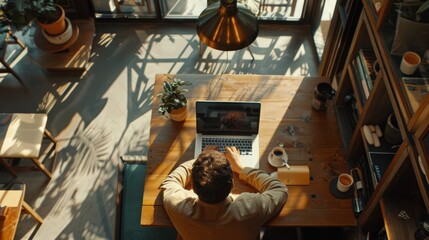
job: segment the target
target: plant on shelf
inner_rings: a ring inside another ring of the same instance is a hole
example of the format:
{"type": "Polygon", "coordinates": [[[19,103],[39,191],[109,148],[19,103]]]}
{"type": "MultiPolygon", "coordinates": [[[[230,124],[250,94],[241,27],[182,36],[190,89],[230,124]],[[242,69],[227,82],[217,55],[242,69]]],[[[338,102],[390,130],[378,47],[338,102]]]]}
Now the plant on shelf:
{"type": "Polygon", "coordinates": [[[11,32],[24,31],[31,27],[32,22],[34,21],[43,28],[44,37],[48,36],[47,39],[49,41],[48,37],[61,36],[64,40],[66,34],[68,38],[71,34],[71,26],[67,26],[64,9],[59,4],[55,4],[54,0],[0,0],[0,29],[4,32],[11,32]]]}
{"type": "Polygon", "coordinates": [[[6,26],[10,27],[12,31],[20,31],[25,29],[29,27],[32,21],[40,17],[41,19],[51,16],[56,12],[55,6],[53,0],[0,0],[0,8],[1,24],[2,28],[6,26]]]}
{"type": "Polygon", "coordinates": [[[175,121],[182,121],[186,119],[187,113],[186,107],[187,105],[187,97],[183,94],[189,90],[183,88],[183,86],[192,84],[188,81],[186,81],[175,78],[171,79],[171,78],[167,76],[170,81],[164,81],[163,86],[164,91],[158,94],[157,97],[161,98],[161,102],[159,106],[159,112],[163,115],[170,118],[175,121]]]}

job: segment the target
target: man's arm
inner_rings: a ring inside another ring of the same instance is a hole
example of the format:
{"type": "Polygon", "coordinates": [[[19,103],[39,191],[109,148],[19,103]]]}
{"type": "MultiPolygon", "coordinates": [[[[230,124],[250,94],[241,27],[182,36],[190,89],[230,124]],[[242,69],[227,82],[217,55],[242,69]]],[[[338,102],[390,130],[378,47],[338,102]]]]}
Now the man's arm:
{"type": "Polygon", "coordinates": [[[169,174],[165,180],[162,183],[160,187],[162,189],[178,189],[176,188],[183,189],[190,182],[191,178],[191,173],[192,165],[195,160],[190,160],[188,161],[183,163],[169,174]]]}
{"type": "Polygon", "coordinates": [[[246,167],[239,174],[240,179],[246,182],[252,186],[260,192],[261,200],[261,206],[263,210],[261,213],[264,222],[280,212],[286,202],[288,195],[288,189],[282,182],[263,171],[246,167]]]}
{"type": "Polygon", "coordinates": [[[268,220],[272,217],[280,212],[286,202],[288,194],[287,193],[287,188],[282,182],[263,171],[258,169],[248,168],[249,167],[243,168],[239,156],[240,156],[240,152],[237,148],[233,147],[226,147],[226,156],[229,161],[234,172],[238,173],[240,179],[246,182],[252,186],[260,192],[261,212],[261,220],[264,222],[268,220]]]}

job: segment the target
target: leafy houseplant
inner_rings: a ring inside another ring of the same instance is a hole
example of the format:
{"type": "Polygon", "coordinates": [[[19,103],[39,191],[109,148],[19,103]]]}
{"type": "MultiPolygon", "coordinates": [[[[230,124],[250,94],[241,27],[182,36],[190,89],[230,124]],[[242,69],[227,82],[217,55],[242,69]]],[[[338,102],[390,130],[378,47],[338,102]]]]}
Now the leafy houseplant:
{"type": "Polygon", "coordinates": [[[65,16],[65,12],[63,8],[52,0],[0,0],[0,33],[8,32],[13,34],[14,32],[28,29],[33,21],[33,20],[43,29],[42,33],[47,41],[53,44],[60,45],[65,43],[72,37],[73,31],[71,23],[65,16]]]}
{"type": "Polygon", "coordinates": [[[166,117],[170,116],[174,121],[182,121],[186,119],[186,111],[187,99],[183,92],[187,92],[188,90],[183,88],[183,86],[192,84],[190,82],[174,78],[169,81],[164,81],[163,86],[163,92],[158,94],[157,97],[161,98],[161,102],[159,106],[159,112],[166,117]]]}
{"type": "Polygon", "coordinates": [[[15,31],[19,31],[24,29],[28,27],[32,21],[40,16],[48,16],[55,12],[54,4],[53,0],[0,0],[0,14],[2,17],[1,22],[2,26],[7,25],[11,27],[15,31]]]}

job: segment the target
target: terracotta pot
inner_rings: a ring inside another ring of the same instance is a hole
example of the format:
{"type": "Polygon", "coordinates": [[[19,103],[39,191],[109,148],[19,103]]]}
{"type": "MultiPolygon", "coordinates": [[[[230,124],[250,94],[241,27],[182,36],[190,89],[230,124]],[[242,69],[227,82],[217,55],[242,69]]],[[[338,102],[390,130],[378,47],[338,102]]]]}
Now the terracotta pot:
{"type": "Polygon", "coordinates": [[[65,12],[63,8],[59,5],[55,4],[56,9],[61,11],[61,15],[60,18],[51,23],[43,23],[36,19],[37,24],[43,28],[46,33],[50,35],[55,36],[62,34],[66,29],[67,25],[66,24],[65,16],[65,12]]]}
{"type": "Polygon", "coordinates": [[[174,121],[180,122],[186,120],[187,114],[187,110],[186,106],[179,109],[173,109],[169,114],[170,118],[174,121]]]}

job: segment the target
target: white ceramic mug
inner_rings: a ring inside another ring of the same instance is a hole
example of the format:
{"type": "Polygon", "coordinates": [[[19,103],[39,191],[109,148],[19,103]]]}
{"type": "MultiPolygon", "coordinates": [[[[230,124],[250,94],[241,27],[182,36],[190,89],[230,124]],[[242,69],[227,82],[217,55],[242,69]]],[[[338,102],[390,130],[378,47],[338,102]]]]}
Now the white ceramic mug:
{"type": "Polygon", "coordinates": [[[421,58],[420,57],[417,53],[409,51],[403,54],[402,60],[400,66],[400,70],[403,74],[407,75],[411,75],[414,74],[414,73],[421,62],[421,58]]]}
{"type": "Polygon", "coordinates": [[[350,188],[352,185],[354,181],[352,176],[351,175],[346,173],[343,173],[339,175],[337,182],[337,189],[341,192],[347,192],[350,188]]]}
{"type": "Polygon", "coordinates": [[[271,160],[271,164],[277,166],[282,166],[285,164],[286,158],[286,152],[284,148],[282,147],[274,147],[271,152],[270,155],[271,160]]]}

